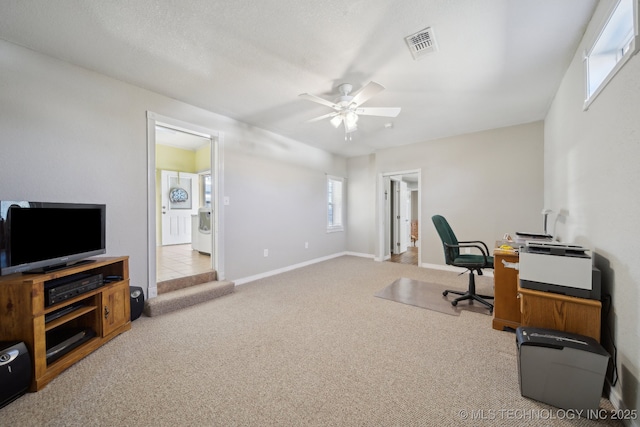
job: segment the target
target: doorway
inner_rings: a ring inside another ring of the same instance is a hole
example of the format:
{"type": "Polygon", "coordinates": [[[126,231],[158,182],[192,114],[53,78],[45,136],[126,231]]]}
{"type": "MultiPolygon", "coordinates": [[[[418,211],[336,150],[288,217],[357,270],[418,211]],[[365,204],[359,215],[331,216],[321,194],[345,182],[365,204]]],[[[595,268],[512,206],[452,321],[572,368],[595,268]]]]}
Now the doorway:
{"type": "Polygon", "coordinates": [[[391,198],[390,209],[391,209],[390,216],[391,220],[390,235],[391,246],[390,247],[390,252],[393,256],[405,253],[408,249],[409,245],[410,227],[411,198],[407,182],[402,175],[390,177],[391,188],[390,193],[391,198]]]}
{"type": "Polygon", "coordinates": [[[148,209],[149,224],[148,229],[148,245],[149,255],[148,264],[149,282],[148,295],[150,299],[158,294],[158,283],[216,270],[221,278],[219,248],[219,221],[218,206],[221,185],[218,172],[220,164],[218,146],[221,134],[149,112],[147,116],[148,144],[148,182],[149,186],[148,209]]]}
{"type": "Polygon", "coordinates": [[[410,170],[380,174],[378,180],[378,238],[376,259],[380,261],[388,261],[416,265],[420,265],[421,249],[420,245],[421,179],[421,170],[410,170]]]}

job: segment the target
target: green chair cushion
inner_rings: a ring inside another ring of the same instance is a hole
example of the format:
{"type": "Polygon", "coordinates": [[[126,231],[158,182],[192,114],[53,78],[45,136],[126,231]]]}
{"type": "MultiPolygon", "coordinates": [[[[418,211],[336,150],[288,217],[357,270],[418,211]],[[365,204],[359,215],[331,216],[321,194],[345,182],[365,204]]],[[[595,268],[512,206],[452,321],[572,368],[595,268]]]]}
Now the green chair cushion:
{"type": "Polygon", "coordinates": [[[493,263],[494,261],[492,256],[487,256],[487,262],[486,266],[484,262],[484,258],[482,255],[470,254],[461,254],[453,260],[453,265],[466,266],[491,267],[493,267],[493,263]]]}

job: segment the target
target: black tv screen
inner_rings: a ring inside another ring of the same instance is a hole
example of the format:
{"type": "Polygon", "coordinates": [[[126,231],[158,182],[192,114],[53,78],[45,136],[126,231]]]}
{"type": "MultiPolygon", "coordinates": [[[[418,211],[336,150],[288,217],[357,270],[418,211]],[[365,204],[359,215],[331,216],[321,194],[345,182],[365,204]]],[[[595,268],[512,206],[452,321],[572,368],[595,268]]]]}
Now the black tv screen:
{"type": "Polygon", "coordinates": [[[63,267],[89,257],[106,253],[105,236],[106,206],[101,204],[55,203],[19,201],[0,201],[0,274],[4,275],[19,272],[42,272],[50,269],[63,267]]]}

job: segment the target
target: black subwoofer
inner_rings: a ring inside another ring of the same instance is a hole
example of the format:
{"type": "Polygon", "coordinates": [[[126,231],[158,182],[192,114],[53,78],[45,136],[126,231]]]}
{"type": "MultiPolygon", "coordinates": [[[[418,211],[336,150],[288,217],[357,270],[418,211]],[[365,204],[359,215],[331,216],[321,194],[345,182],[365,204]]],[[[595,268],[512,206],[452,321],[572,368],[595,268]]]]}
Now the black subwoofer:
{"type": "Polygon", "coordinates": [[[31,358],[24,342],[6,342],[0,341],[0,409],[27,392],[32,379],[31,358]]]}
{"type": "Polygon", "coordinates": [[[142,288],[138,287],[130,286],[130,301],[131,321],[135,320],[140,317],[143,311],[144,307],[144,294],[142,288]]]}

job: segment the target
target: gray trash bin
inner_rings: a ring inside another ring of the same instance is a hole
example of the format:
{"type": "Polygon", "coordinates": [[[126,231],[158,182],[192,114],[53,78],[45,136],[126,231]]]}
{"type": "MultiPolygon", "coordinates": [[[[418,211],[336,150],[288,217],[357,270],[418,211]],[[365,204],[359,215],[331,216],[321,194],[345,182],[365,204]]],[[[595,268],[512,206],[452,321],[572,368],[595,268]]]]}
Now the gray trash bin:
{"type": "Polygon", "coordinates": [[[518,366],[521,395],[564,409],[589,410],[598,410],[609,358],[607,351],[594,338],[551,329],[518,327],[516,331],[516,339],[518,350],[518,366]]]}

